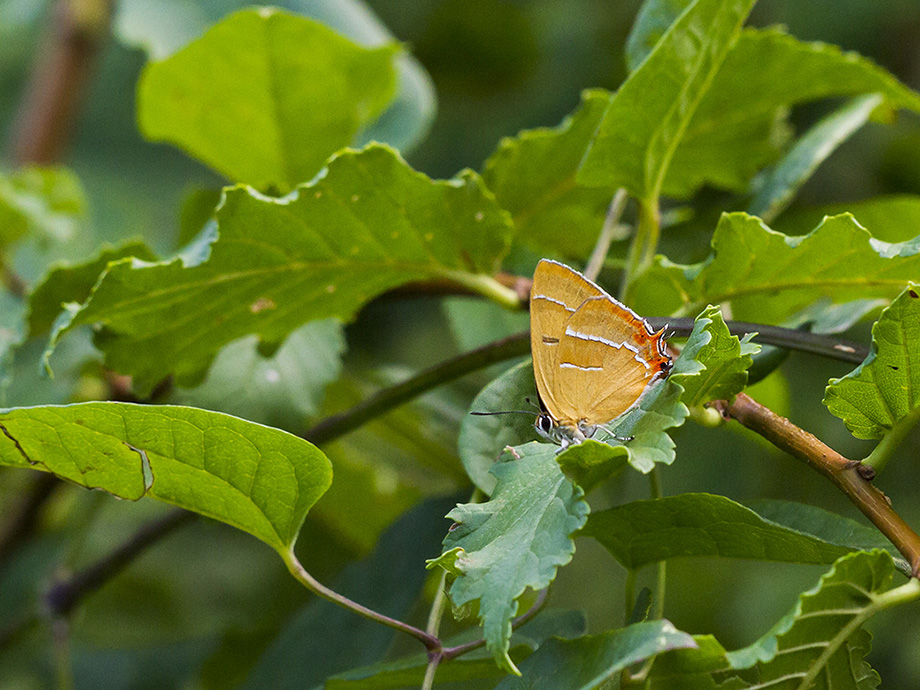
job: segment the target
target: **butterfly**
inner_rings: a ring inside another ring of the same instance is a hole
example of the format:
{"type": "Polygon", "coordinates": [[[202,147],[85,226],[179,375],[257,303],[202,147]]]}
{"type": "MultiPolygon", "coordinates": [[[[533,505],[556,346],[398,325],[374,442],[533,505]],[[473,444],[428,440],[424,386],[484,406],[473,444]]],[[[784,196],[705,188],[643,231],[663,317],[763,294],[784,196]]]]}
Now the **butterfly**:
{"type": "Polygon", "coordinates": [[[601,426],[620,417],[635,406],[652,384],[666,377],[671,367],[671,360],[666,350],[664,329],[654,333],[647,322],[580,273],[560,263],[545,259],[540,261],[534,274],[530,298],[531,344],[534,372],[542,410],[534,424],[540,434],[565,448],[591,438],[601,426]]]}

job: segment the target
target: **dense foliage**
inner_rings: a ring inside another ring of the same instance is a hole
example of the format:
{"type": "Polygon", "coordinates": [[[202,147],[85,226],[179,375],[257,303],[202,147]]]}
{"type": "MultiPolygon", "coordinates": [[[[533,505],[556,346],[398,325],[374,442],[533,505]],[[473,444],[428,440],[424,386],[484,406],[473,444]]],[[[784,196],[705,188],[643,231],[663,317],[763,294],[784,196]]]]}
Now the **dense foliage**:
{"type": "Polygon", "coordinates": [[[45,16],[0,6],[24,36],[47,22],[49,49],[9,40],[0,88],[15,95],[31,60],[35,68],[15,120],[7,113],[11,151],[0,189],[0,686],[30,688],[432,688],[876,688],[882,678],[901,688],[920,684],[920,547],[915,425],[920,416],[919,92],[870,59],[768,23],[784,4],[746,0],[645,0],[630,18],[618,4],[441,0],[401,11],[379,2],[379,13],[414,41],[400,44],[362,0],[302,1],[229,12],[223,3],[88,2],[59,1],[45,16]],[[537,437],[532,414],[473,416],[467,412],[523,410],[536,398],[527,334],[528,281],[541,256],[575,265],[670,335],[673,368],[604,434],[563,450],[537,437]],[[79,88],[55,91],[52,78],[86,66],[112,36],[98,79],[115,112],[106,122],[89,102],[84,130],[68,130],[79,88]],[[589,36],[620,56],[605,74],[542,64],[539,50],[578,66],[589,36]],[[864,175],[886,145],[901,175],[830,195],[827,188],[864,175]],[[580,101],[556,128],[522,129],[559,116],[577,76],[580,101]],[[136,91],[136,114],[117,86],[127,73],[136,91]],[[521,97],[531,79],[542,97],[521,97]]]}

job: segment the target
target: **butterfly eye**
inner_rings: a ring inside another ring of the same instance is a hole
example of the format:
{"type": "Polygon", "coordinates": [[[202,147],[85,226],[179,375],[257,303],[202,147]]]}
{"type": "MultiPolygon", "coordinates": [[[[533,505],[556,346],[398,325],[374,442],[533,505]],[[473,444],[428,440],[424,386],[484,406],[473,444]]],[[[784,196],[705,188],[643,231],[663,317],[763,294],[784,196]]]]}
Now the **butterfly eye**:
{"type": "Polygon", "coordinates": [[[539,415],[537,421],[537,429],[545,434],[549,434],[553,430],[554,425],[553,421],[549,415],[544,413],[539,415]]]}

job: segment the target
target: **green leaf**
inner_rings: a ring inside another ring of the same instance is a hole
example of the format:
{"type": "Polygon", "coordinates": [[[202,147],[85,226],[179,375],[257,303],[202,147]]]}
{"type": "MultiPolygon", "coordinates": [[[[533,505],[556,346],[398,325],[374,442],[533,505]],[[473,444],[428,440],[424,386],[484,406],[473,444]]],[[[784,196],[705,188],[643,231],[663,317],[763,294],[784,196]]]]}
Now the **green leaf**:
{"type": "Polygon", "coordinates": [[[138,121],[147,139],[172,142],[234,181],[285,192],[313,177],[332,153],[352,143],[359,131],[383,112],[396,90],[393,58],[398,48],[395,44],[373,49],[362,48],[315,21],[270,8],[237,11],[213,27],[203,36],[167,59],[147,65],[138,86],[138,121]]]}
{"type": "MultiPolygon", "coordinates": [[[[327,680],[324,690],[395,690],[401,688],[418,687],[422,685],[428,661],[427,654],[420,653],[392,661],[378,663],[371,666],[353,669],[327,680]]],[[[551,635],[569,638],[583,635],[586,624],[582,613],[570,611],[543,610],[537,618],[512,634],[509,656],[519,659],[527,657],[551,635]]],[[[439,666],[436,675],[437,683],[458,683],[471,680],[503,677],[506,673],[498,668],[486,650],[475,650],[439,666]]],[[[468,633],[477,631],[467,631],[444,641],[445,648],[476,640],[468,633]]]]}
{"type": "Polygon", "coordinates": [[[920,599],[920,584],[916,579],[896,589],[889,589],[894,571],[891,556],[882,551],[852,553],[839,558],[815,588],[803,594],[795,608],[775,625],[771,631],[749,647],[728,653],[711,637],[698,637],[699,649],[679,651],[657,657],[649,675],[649,687],[653,690],[678,690],[685,688],[720,690],[767,687],[788,690],[807,688],[815,690],[866,690],[878,686],[878,676],[863,659],[869,650],[869,635],[861,626],[879,610],[920,599]]]}
{"type": "Polygon", "coordinates": [[[664,194],[685,199],[705,184],[740,192],[745,192],[754,173],[777,158],[790,132],[786,118],[789,106],[830,97],[880,93],[889,108],[906,108],[916,111],[920,106],[920,96],[901,84],[889,73],[857,54],[843,52],[838,47],[818,42],[802,42],[778,29],[763,30],[744,29],[713,80],[707,93],[688,126],[664,182],[664,194]]]}
{"type": "Polygon", "coordinates": [[[69,169],[34,167],[30,166],[8,174],[0,174],[0,252],[27,234],[32,233],[41,241],[66,241],[76,234],[78,224],[86,215],[86,203],[82,187],[77,177],[69,169]]]}
{"type": "Polygon", "coordinates": [[[307,512],[330,485],[332,476],[329,460],[311,444],[288,433],[225,415],[192,408],[115,403],[85,403],[76,405],[10,409],[0,412],[0,464],[44,470],[88,488],[102,489],[122,498],[137,500],[145,495],[222,521],[252,534],[282,553],[293,545],[307,512]]]}
{"type": "Polygon", "coordinates": [[[0,290],[0,401],[5,401],[5,389],[9,384],[12,374],[10,369],[15,348],[23,342],[25,335],[25,304],[23,300],[5,291],[0,290]]]}
{"type": "Polygon", "coordinates": [[[491,278],[509,242],[510,221],[472,172],[450,181],[435,181],[413,170],[388,147],[372,146],[360,151],[345,151],[330,162],[327,174],[283,199],[268,198],[246,187],[229,188],[217,216],[218,234],[204,263],[188,266],[180,259],[148,265],[127,260],[110,265],[83,306],[53,334],[52,343],[79,323],[102,326],[96,343],[106,354],[106,366],[135,377],[135,388],[142,394],[171,371],[180,383],[198,378],[220,346],[254,332],[266,344],[279,344],[292,330],[309,321],[327,318],[351,319],[361,306],[386,290],[414,280],[445,280],[494,297],[510,300],[509,291],[491,278]]]}
{"type": "Polygon", "coordinates": [[[813,589],[802,594],[795,608],[776,624],[772,630],[750,646],[726,655],[734,669],[756,668],[757,682],[779,688],[866,688],[862,679],[871,672],[863,660],[864,653],[868,651],[868,635],[860,629],[862,624],[880,610],[893,603],[891,597],[886,597],[894,574],[893,562],[886,551],[856,553],[841,557],[813,589]]]}
{"type": "Polygon", "coordinates": [[[881,438],[897,427],[912,427],[920,418],[920,285],[912,283],[882,313],[872,330],[872,343],[869,355],[853,372],[839,379],[832,379],[826,390],[823,402],[831,413],[841,418],[854,436],[865,439],[881,438]]]}
{"type": "Polygon", "coordinates": [[[332,318],[312,322],[298,328],[289,335],[279,349],[269,357],[260,355],[258,338],[250,336],[229,344],[219,352],[202,383],[195,388],[175,390],[172,397],[174,403],[216,410],[261,423],[294,431],[303,430],[307,420],[318,416],[327,384],[337,379],[342,369],[341,357],[346,347],[341,324],[332,318]]]}
{"type": "MultiPolygon", "coordinates": [[[[579,536],[595,537],[626,569],[634,570],[655,562],[683,556],[710,556],[786,562],[828,564],[840,557],[865,545],[864,541],[853,543],[849,525],[830,526],[820,531],[807,524],[794,528],[763,518],[752,510],[725,497],[707,494],[680,494],[659,499],[635,501],[603,511],[593,513],[579,536]]],[[[876,538],[872,546],[878,546],[883,540],[876,538]]]]}
{"type": "Polygon", "coordinates": [[[759,219],[744,213],[729,213],[722,216],[712,238],[712,255],[700,264],[679,265],[659,256],[650,270],[637,281],[634,307],[641,313],[696,313],[707,304],[731,303],[732,318],[763,323],[780,323],[822,297],[828,297],[836,303],[873,297],[894,298],[908,281],[920,274],[920,238],[895,245],[876,240],[849,214],[826,218],[808,236],[792,237],[771,230],[759,219]]]}
{"type": "Polygon", "coordinates": [[[756,185],[756,192],[748,207],[748,212],[769,222],[786,208],[796,193],[811,176],[821,163],[855,132],[867,122],[870,116],[883,99],[878,93],[855,99],[823,118],[802,135],[784,156],[756,185]]]}
{"type": "Polygon", "coordinates": [[[556,690],[592,690],[612,681],[617,674],[632,665],[671,650],[696,647],[696,643],[689,634],[679,631],[667,619],[639,623],[594,636],[586,636],[571,640],[552,638],[521,665],[522,678],[506,677],[495,690],[519,690],[545,688],[556,690]]]}
{"type": "Polygon", "coordinates": [[[648,56],[669,28],[693,0],[646,0],[640,8],[629,34],[626,44],[626,52],[627,64],[630,72],[634,71],[648,56]]]}
{"type": "Polygon", "coordinates": [[[742,25],[755,0],[695,0],[668,30],[646,59],[627,79],[612,98],[578,174],[578,181],[583,184],[611,188],[625,187],[641,200],[657,202],[672,159],[696,111],[709,88],[717,71],[736,40],[742,25]]]}
{"type": "Polygon", "coordinates": [[[584,525],[590,507],[582,498],[582,491],[566,479],[555,460],[555,446],[532,443],[508,451],[491,470],[498,480],[491,500],[485,503],[460,505],[447,515],[456,523],[444,540],[444,551],[440,557],[429,561],[428,567],[440,566],[456,576],[449,589],[449,597],[456,608],[477,600],[487,646],[498,665],[514,674],[518,671],[508,654],[512,620],[518,609],[517,600],[527,588],[538,590],[547,587],[554,578],[557,568],[570,562],[575,549],[571,535],[584,525]]]}
{"type": "Polygon", "coordinates": [[[30,336],[35,337],[50,331],[64,304],[72,302],[81,303],[89,297],[96,282],[109,263],[128,257],[134,257],[143,261],[153,261],[156,257],[144,242],[131,241],[116,247],[103,247],[95,258],[77,264],[61,264],[54,266],[30,293],[28,320],[30,336]]]}
{"type": "Polygon", "coordinates": [[[541,128],[523,131],[516,137],[503,139],[496,150],[484,164],[483,179],[496,196],[499,203],[513,215],[517,239],[536,250],[576,258],[589,256],[603,223],[612,196],[610,190],[579,185],[575,180],[576,172],[608,105],[611,94],[604,90],[594,89],[583,91],[579,108],[556,128],[541,128]],[[564,228],[564,241],[560,243],[560,232],[564,228]]]}
{"type": "MultiPolygon", "coordinates": [[[[467,474],[474,484],[487,495],[491,495],[495,487],[496,477],[489,471],[505,447],[519,445],[536,437],[534,423],[538,410],[534,407],[532,414],[507,414],[483,416],[467,414],[462,418],[458,439],[458,446],[460,457],[467,474]]],[[[516,410],[526,411],[528,407],[527,400],[537,401],[537,394],[532,365],[529,359],[514,366],[492,381],[479,392],[470,405],[470,411],[489,412],[516,410]]]]}
{"type": "Polygon", "coordinates": [[[742,390],[747,383],[748,371],[753,362],[752,356],[760,351],[760,346],[749,342],[750,334],[742,341],[730,334],[719,308],[709,305],[695,320],[693,329],[681,354],[687,353],[695,366],[684,371],[673,373],[669,376],[673,382],[682,386],[684,390],[681,399],[688,407],[699,406],[709,401],[730,399],[742,390]]]}
{"type": "Polygon", "coordinates": [[[920,196],[905,194],[891,194],[876,196],[866,200],[809,207],[799,206],[782,214],[777,221],[777,228],[790,235],[805,234],[819,224],[823,218],[849,212],[876,238],[888,242],[902,242],[917,237],[917,229],[920,224],[920,196]]]}

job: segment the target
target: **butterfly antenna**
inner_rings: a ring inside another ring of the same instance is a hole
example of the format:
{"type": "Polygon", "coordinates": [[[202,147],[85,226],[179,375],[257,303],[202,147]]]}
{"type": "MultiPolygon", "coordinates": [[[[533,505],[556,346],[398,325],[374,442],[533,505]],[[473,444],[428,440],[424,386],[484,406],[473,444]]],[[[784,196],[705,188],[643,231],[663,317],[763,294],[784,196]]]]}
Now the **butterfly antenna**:
{"type": "Polygon", "coordinates": [[[519,413],[531,415],[535,413],[533,411],[511,410],[509,411],[471,411],[470,414],[478,416],[486,416],[519,413]]]}

